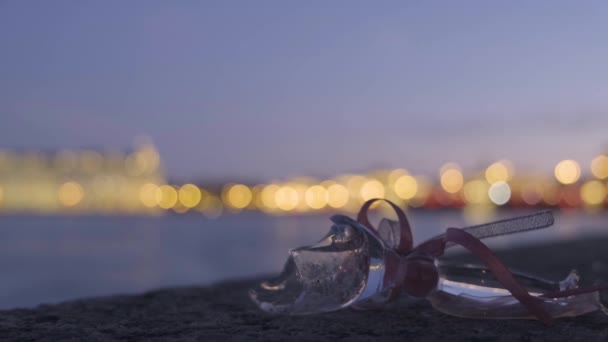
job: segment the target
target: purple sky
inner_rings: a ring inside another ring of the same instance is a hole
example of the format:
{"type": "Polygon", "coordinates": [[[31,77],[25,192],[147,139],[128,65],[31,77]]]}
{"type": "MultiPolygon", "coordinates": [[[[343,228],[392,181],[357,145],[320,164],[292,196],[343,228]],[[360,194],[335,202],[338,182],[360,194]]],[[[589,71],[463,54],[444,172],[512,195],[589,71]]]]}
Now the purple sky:
{"type": "Polygon", "coordinates": [[[405,167],[416,172],[433,172],[446,161],[456,161],[470,169],[501,158],[510,158],[520,167],[550,170],[559,159],[575,158],[585,165],[608,145],[608,1],[439,1],[112,1],[0,1],[0,147],[45,148],[93,146],[130,147],[137,135],[149,135],[158,147],[171,177],[206,179],[267,179],[301,175],[325,176],[377,167],[405,167]]]}

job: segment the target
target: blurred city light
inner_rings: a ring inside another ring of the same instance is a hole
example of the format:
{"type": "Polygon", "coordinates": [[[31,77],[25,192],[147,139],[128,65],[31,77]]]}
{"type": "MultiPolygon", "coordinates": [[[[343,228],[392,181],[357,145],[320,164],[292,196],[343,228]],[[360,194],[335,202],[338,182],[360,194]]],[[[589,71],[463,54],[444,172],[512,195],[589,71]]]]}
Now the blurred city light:
{"type": "Polygon", "coordinates": [[[290,186],[286,185],[281,187],[276,191],[275,196],[275,200],[276,206],[282,210],[287,211],[292,210],[296,208],[300,200],[298,194],[297,190],[290,186]]]}
{"type": "Polygon", "coordinates": [[[373,198],[388,198],[402,206],[421,208],[463,208],[468,216],[489,215],[497,206],[525,207],[608,208],[608,157],[600,154],[590,162],[590,177],[583,176],[579,163],[569,159],[560,161],[554,168],[553,175],[519,171],[516,175],[514,166],[508,161],[503,160],[492,163],[484,168],[464,173],[457,163],[445,163],[436,178],[423,175],[412,175],[405,169],[373,170],[365,174],[339,175],[332,179],[321,181],[308,177],[301,177],[264,184],[251,184],[235,183],[199,185],[190,182],[182,185],[168,184],[162,175],[162,167],[159,155],[151,143],[145,141],[129,153],[119,151],[69,150],[65,149],[49,155],[32,151],[20,152],[0,150],[0,212],[81,213],[124,214],[156,214],[165,210],[180,214],[196,211],[212,219],[227,211],[232,213],[244,210],[259,210],[271,214],[299,213],[338,210],[356,213],[363,201],[373,198]]]}
{"type": "Polygon", "coordinates": [[[385,190],[383,184],[377,180],[373,179],[367,181],[361,186],[360,195],[363,201],[366,201],[370,199],[377,198],[383,198],[385,195],[385,190]]]}
{"type": "Polygon", "coordinates": [[[324,207],[328,204],[329,199],[329,195],[327,190],[323,186],[319,185],[314,185],[307,189],[305,195],[305,200],[307,205],[312,209],[320,209],[324,207]]]}
{"type": "Polygon", "coordinates": [[[252,199],[252,192],[246,185],[240,184],[226,186],[223,195],[224,203],[228,206],[237,209],[243,209],[247,207],[251,203],[252,199]]]}
{"type": "Polygon", "coordinates": [[[561,183],[566,185],[575,183],[579,179],[581,174],[581,170],[579,165],[576,161],[572,160],[563,160],[556,165],[554,172],[556,179],[561,183]]]}
{"type": "Polygon", "coordinates": [[[159,207],[163,209],[169,209],[173,207],[178,201],[178,195],[176,190],[172,186],[168,185],[162,185],[156,189],[156,201],[159,207]]]}
{"type": "Polygon", "coordinates": [[[596,206],[601,205],[604,201],[607,195],[607,190],[605,184],[601,182],[596,180],[586,182],[581,188],[580,191],[580,196],[584,203],[591,206],[596,206]]]}
{"type": "Polygon", "coordinates": [[[488,193],[490,186],[486,181],[482,180],[473,180],[466,183],[464,187],[464,196],[467,203],[474,204],[483,204],[489,201],[488,193]]]}
{"type": "Polygon", "coordinates": [[[511,195],[511,189],[509,185],[504,181],[499,181],[492,184],[489,189],[488,194],[490,199],[494,204],[499,205],[503,205],[507,203],[510,199],[511,195]]]}
{"type": "Polygon", "coordinates": [[[444,190],[449,193],[456,193],[462,189],[463,183],[463,175],[458,165],[454,163],[448,163],[441,167],[440,174],[440,179],[441,185],[444,190]]]}
{"type": "Polygon", "coordinates": [[[328,194],[328,204],[330,207],[338,209],[344,207],[349,201],[349,193],[346,187],[342,185],[338,184],[332,184],[327,188],[328,194]]]}
{"type": "Polygon", "coordinates": [[[82,187],[78,183],[70,181],[65,183],[60,186],[58,194],[59,200],[61,204],[67,207],[71,207],[77,205],[83,199],[84,193],[82,187]]]}
{"type": "Polygon", "coordinates": [[[184,207],[188,208],[192,208],[198,205],[201,199],[201,192],[199,188],[193,184],[186,184],[179,188],[178,195],[179,201],[184,207]]]}
{"type": "Polygon", "coordinates": [[[412,199],[417,194],[418,190],[418,184],[415,178],[409,175],[403,175],[397,179],[394,183],[394,191],[401,199],[408,200],[412,199]]]}
{"type": "Polygon", "coordinates": [[[491,184],[501,181],[505,182],[511,179],[511,171],[509,165],[505,162],[495,162],[489,166],[486,170],[485,175],[486,180],[491,184]]]}
{"type": "Polygon", "coordinates": [[[537,183],[526,183],[521,189],[521,197],[525,204],[530,206],[534,206],[540,203],[543,199],[543,189],[541,185],[537,183]]]}
{"type": "Polygon", "coordinates": [[[261,193],[261,197],[262,203],[266,209],[276,209],[277,207],[276,200],[275,202],[275,198],[277,191],[281,188],[277,185],[275,184],[271,184],[264,187],[261,193]]]}
{"type": "Polygon", "coordinates": [[[608,178],[608,156],[606,155],[600,155],[593,159],[591,163],[591,171],[594,176],[601,180],[608,178]]]}
{"type": "Polygon", "coordinates": [[[139,197],[142,203],[147,207],[152,208],[156,206],[157,204],[156,193],[159,187],[155,184],[149,183],[145,183],[141,188],[140,192],[139,197]]]}

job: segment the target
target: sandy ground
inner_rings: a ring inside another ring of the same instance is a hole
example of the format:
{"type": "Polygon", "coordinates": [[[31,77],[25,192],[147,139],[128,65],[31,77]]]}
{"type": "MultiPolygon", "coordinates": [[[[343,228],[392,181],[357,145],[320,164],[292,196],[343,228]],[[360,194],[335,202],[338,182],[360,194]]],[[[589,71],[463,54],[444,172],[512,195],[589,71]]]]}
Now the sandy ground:
{"type": "MultiPolygon", "coordinates": [[[[380,312],[362,312],[350,310],[311,316],[269,316],[258,311],[247,298],[247,291],[258,279],[237,280],[204,287],[164,289],[134,296],[118,296],[77,300],[55,305],[42,305],[36,308],[0,311],[0,341],[131,341],[135,340],[154,341],[221,341],[225,340],[246,341],[254,340],[275,341],[331,341],[345,339],[351,341],[365,340],[384,341],[400,340],[475,341],[543,341],[548,340],[591,341],[608,340],[608,318],[599,312],[571,319],[560,319],[550,328],[536,321],[518,321],[474,320],[451,317],[435,311],[423,300],[403,299],[380,312]]],[[[576,266],[587,279],[605,277],[608,273],[608,240],[592,239],[558,245],[534,247],[498,253],[506,260],[524,270],[537,272],[548,277],[561,278],[576,266]]]]}

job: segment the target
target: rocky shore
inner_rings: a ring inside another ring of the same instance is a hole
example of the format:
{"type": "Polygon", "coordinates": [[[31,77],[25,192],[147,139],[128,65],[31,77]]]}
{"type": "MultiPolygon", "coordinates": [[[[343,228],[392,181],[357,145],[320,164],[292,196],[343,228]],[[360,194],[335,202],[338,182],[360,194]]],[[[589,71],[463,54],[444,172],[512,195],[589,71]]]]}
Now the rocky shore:
{"type": "MultiPolygon", "coordinates": [[[[362,312],[350,310],[311,316],[271,316],[258,311],[247,298],[247,290],[260,279],[247,279],[220,283],[213,286],[163,289],[138,295],[83,299],[52,305],[41,305],[35,308],[0,311],[0,341],[250,341],[254,340],[275,341],[304,341],[367,340],[382,341],[405,340],[458,341],[462,340],[483,341],[541,341],[550,340],[589,341],[608,340],[608,317],[599,312],[576,318],[561,319],[549,328],[536,321],[518,321],[474,320],[451,317],[435,311],[423,300],[403,299],[381,311],[362,312]]],[[[565,276],[571,268],[578,268],[584,276],[600,278],[608,274],[608,240],[591,240],[544,246],[529,247],[498,253],[513,266],[557,279],[565,276]]],[[[469,257],[457,255],[453,258],[465,260],[469,257]]]]}

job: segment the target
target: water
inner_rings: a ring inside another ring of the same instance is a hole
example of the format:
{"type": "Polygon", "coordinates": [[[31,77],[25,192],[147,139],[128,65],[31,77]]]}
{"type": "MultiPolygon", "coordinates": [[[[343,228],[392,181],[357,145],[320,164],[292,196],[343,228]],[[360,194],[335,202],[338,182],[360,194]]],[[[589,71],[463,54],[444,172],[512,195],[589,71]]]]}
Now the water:
{"type": "MultiPolygon", "coordinates": [[[[237,278],[281,271],[289,248],[316,242],[330,227],[329,215],[274,217],[258,213],[245,213],[238,215],[229,215],[213,220],[197,215],[169,215],[160,217],[34,216],[0,216],[0,308],[28,307],[75,298],[122,293],[134,293],[167,286],[205,285],[229,278],[237,278]]],[[[606,235],[608,231],[608,213],[567,212],[556,215],[556,226],[545,230],[493,239],[490,244],[497,248],[543,241],[581,238],[592,235],[606,235]]],[[[446,226],[460,227],[466,225],[461,211],[415,211],[408,214],[414,228],[415,240],[419,242],[443,231],[446,226]]],[[[493,219],[522,214],[526,212],[505,211],[497,214],[493,219]]]]}

